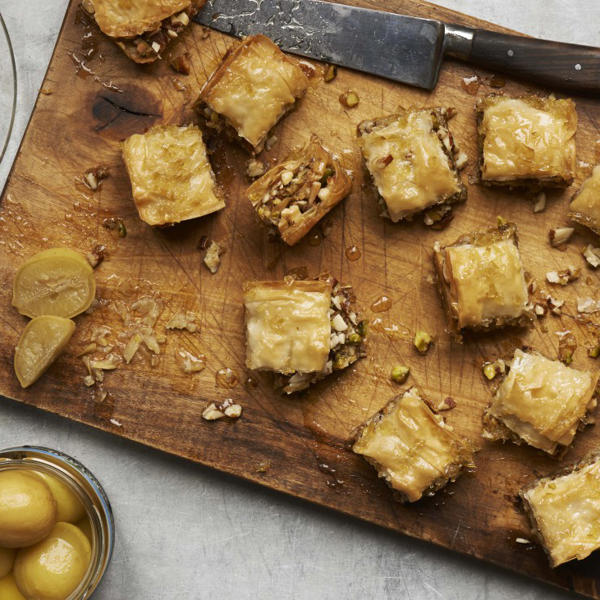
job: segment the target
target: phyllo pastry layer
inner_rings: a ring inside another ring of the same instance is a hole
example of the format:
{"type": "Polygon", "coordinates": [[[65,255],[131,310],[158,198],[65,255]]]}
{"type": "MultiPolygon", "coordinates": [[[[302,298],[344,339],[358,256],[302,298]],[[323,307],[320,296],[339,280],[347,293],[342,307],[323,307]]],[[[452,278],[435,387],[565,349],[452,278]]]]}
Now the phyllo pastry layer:
{"type": "Polygon", "coordinates": [[[220,195],[207,155],[200,128],[193,126],[180,127],[171,125],[154,127],[144,134],[134,134],[122,143],[122,152],[131,183],[133,199],[141,219],[151,225],[162,225],[171,224],[203,216],[224,208],[225,204],[220,195]]]}
{"type": "Polygon", "coordinates": [[[246,38],[226,54],[222,62],[203,87],[196,105],[196,109],[210,128],[234,134],[255,152],[261,151],[272,127],[294,106],[295,102],[305,94],[310,81],[298,61],[286,55],[268,38],[262,35],[257,35],[246,38]]]}
{"type": "Polygon", "coordinates": [[[523,442],[554,455],[571,444],[579,426],[586,422],[587,413],[596,406],[595,392],[598,376],[566,366],[558,360],[552,360],[533,352],[528,353],[516,349],[508,374],[499,387],[490,405],[484,415],[484,437],[493,440],[511,440],[519,444],[523,442]]]}
{"type": "Polygon", "coordinates": [[[247,282],[244,286],[244,302],[246,317],[246,366],[251,369],[272,371],[282,375],[279,381],[284,393],[291,393],[305,389],[311,384],[338,370],[346,368],[364,355],[363,343],[366,336],[365,322],[360,321],[354,305],[354,298],[351,287],[340,284],[331,278],[312,280],[297,280],[291,279],[283,281],[247,282]]]}
{"type": "Polygon", "coordinates": [[[420,395],[416,388],[412,387],[402,395],[391,400],[386,406],[367,421],[360,429],[353,446],[353,452],[363,456],[376,470],[380,478],[384,478],[390,487],[397,491],[402,501],[415,502],[425,495],[432,495],[450,481],[454,481],[466,467],[472,467],[473,450],[469,442],[460,439],[450,426],[446,425],[442,417],[434,413],[420,395]]]}
{"type": "Polygon", "coordinates": [[[458,335],[465,329],[485,331],[509,325],[528,326],[532,317],[529,301],[528,288],[517,244],[516,225],[506,224],[486,231],[467,234],[461,237],[452,244],[445,246],[435,243],[433,256],[441,297],[454,332],[458,335]]]}
{"type": "Polygon", "coordinates": [[[358,126],[358,141],[368,170],[378,191],[383,216],[389,217],[393,222],[398,222],[431,207],[443,205],[447,206],[466,199],[466,190],[461,181],[455,161],[457,151],[448,128],[446,108],[405,110],[396,114],[361,122],[358,126]]]}
{"type": "Polygon", "coordinates": [[[336,158],[322,146],[317,136],[312,135],[309,142],[302,148],[294,152],[282,162],[271,169],[249,187],[246,194],[261,221],[273,228],[288,245],[294,245],[326,214],[349,194],[352,184],[350,176],[346,173],[336,158]]]}
{"type": "Polygon", "coordinates": [[[580,189],[571,202],[570,206],[569,215],[572,220],[587,227],[600,236],[600,164],[594,168],[591,176],[585,181],[580,189]]]}
{"type": "Polygon", "coordinates": [[[549,97],[527,96],[518,98],[496,95],[490,95],[477,102],[478,127],[480,148],[480,166],[481,182],[489,184],[515,186],[567,186],[573,181],[576,164],[575,134],[577,127],[577,114],[573,100],[549,97]]]}
{"type": "Polygon", "coordinates": [[[566,474],[542,479],[529,488],[522,491],[520,495],[523,500],[533,528],[549,557],[552,568],[574,559],[582,560],[600,547],[600,454],[583,461],[566,474]]]}
{"type": "Polygon", "coordinates": [[[86,7],[91,10],[101,31],[114,40],[129,58],[138,63],[147,63],[156,61],[168,45],[182,33],[203,4],[205,0],[87,0],[86,7]]]}

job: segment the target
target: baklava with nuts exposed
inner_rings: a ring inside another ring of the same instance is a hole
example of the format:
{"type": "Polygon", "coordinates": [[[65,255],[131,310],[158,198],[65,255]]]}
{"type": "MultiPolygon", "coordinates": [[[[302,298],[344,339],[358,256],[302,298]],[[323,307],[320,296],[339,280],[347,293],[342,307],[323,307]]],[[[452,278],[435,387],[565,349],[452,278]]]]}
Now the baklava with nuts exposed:
{"type": "Polygon", "coordinates": [[[600,235],[600,164],[594,168],[591,176],[584,182],[581,188],[574,197],[571,202],[569,212],[569,216],[571,220],[587,227],[596,234],[600,235]]]}
{"type": "Polygon", "coordinates": [[[533,529],[549,558],[552,568],[574,559],[583,560],[600,547],[600,454],[584,460],[564,474],[541,479],[520,493],[522,499],[533,529]]]}
{"type": "Polygon", "coordinates": [[[141,219],[151,225],[167,225],[203,216],[224,208],[225,204],[218,189],[202,137],[202,133],[197,126],[180,127],[172,125],[154,127],[144,134],[134,134],[122,143],[122,153],[131,183],[133,199],[141,219]]]}
{"type": "Polygon", "coordinates": [[[415,214],[433,208],[447,212],[454,203],[465,200],[467,191],[460,178],[455,160],[458,153],[448,126],[448,110],[443,108],[407,110],[391,115],[361,122],[357,127],[358,141],[368,170],[377,189],[382,215],[396,222],[410,218],[415,214]]]}
{"type": "Polygon", "coordinates": [[[550,97],[527,96],[516,98],[492,94],[478,101],[477,106],[478,129],[480,150],[480,177],[483,184],[506,186],[542,187],[546,186],[555,187],[568,186],[573,181],[576,164],[575,134],[577,127],[577,114],[573,100],[550,97]]]}
{"type": "Polygon", "coordinates": [[[178,37],[189,24],[206,0],[149,0],[141,2],[134,0],[84,0],[83,6],[93,16],[101,31],[116,42],[128,57],[137,63],[151,63],[160,58],[162,53],[169,44],[178,37]]]}
{"type": "Polygon", "coordinates": [[[331,278],[311,280],[296,280],[289,278],[283,281],[261,281],[247,282],[244,287],[244,302],[246,317],[246,365],[249,369],[271,371],[280,374],[282,391],[288,394],[302,390],[337,370],[345,369],[365,354],[363,345],[366,335],[366,323],[360,320],[354,307],[354,299],[351,287],[340,284],[331,278]]]}
{"type": "Polygon", "coordinates": [[[291,246],[295,244],[324,216],[348,195],[352,186],[351,178],[342,167],[338,159],[322,146],[317,136],[313,135],[308,143],[301,149],[297,150],[281,163],[272,168],[249,187],[246,194],[261,221],[277,232],[283,241],[291,246]]]}
{"type": "Polygon", "coordinates": [[[226,54],[221,64],[205,84],[195,105],[196,110],[209,128],[229,135],[240,140],[246,148],[257,153],[261,151],[271,129],[295,104],[305,93],[309,85],[309,79],[298,61],[286,55],[268,38],[262,35],[257,35],[246,38],[226,54]]]}
{"type": "Polygon", "coordinates": [[[459,476],[464,469],[473,467],[473,449],[470,443],[460,438],[440,415],[433,412],[416,389],[412,387],[402,395],[393,399],[382,409],[361,426],[353,444],[353,451],[366,459],[393,490],[397,492],[401,501],[414,502],[426,495],[431,495],[459,476]]]}
{"type": "Polygon", "coordinates": [[[508,374],[499,386],[490,405],[485,411],[483,419],[484,426],[483,437],[492,440],[510,440],[518,444],[523,442],[553,455],[558,454],[571,444],[579,427],[587,422],[588,414],[596,405],[595,392],[598,376],[566,366],[558,360],[551,360],[535,352],[526,352],[516,349],[508,374]]]}
{"type": "Polygon", "coordinates": [[[464,330],[487,331],[506,326],[526,326],[532,322],[532,310],[529,304],[529,294],[517,242],[516,225],[506,224],[489,230],[464,235],[450,245],[443,246],[436,241],[433,257],[441,297],[454,334],[458,339],[464,330]]]}

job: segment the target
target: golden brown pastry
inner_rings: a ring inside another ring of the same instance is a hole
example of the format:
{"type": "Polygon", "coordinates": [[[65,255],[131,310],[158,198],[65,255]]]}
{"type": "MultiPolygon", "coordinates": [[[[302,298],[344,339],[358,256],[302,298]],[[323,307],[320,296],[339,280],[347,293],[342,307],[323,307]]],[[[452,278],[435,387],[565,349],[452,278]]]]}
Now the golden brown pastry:
{"type": "Polygon", "coordinates": [[[591,176],[584,182],[581,188],[574,197],[570,204],[569,217],[574,221],[587,227],[595,233],[600,235],[600,165],[597,165],[594,169],[591,176]]]}
{"type": "Polygon", "coordinates": [[[291,279],[283,281],[262,281],[247,282],[244,286],[244,302],[246,318],[246,365],[249,369],[264,370],[280,373],[283,391],[288,394],[304,389],[333,372],[347,367],[364,355],[363,344],[366,333],[365,325],[359,318],[353,305],[354,298],[350,286],[343,286],[331,278],[312,280],[295,280],[291,279]]]}
{"type": "Polygon", "coordinates": [[[391,400],[386,406],[367,421],[360,429],[353,446],[353,451],[362,456],[375,468],[379,476],[398,493],[402,501],[415,502],[425,495],[432,495],[450,481],[454,481],[466,467],[472,467],[473,451],[470,443],[463,441],[441,417],[433,412],[420,395],[416,388],[412,387],[403,394],[391,400]]]}
{"type": "Polygon", "coordinates": [[[573,181],[576,163],[575,135],[577,127],[577,115],[574,102],[569,99],[558,99],[551,97],[526,96],[519,98],[496,95],[490,95],[478,101],[477,110],[480,151],[480,173],[482,183],[495,185],[536,187],[543,186],[568,186],[573,181]]]}
{"type": "Polygon", "coordinates": [[[225,204],[218,189],[211,166],[208,160],[200,129],[195,126],[178,127],[173,125],[165,126],[152,127],[146,134],[134,134],[125,141],[122,146],[123,156],[131,182],[133,198],[141,219],[151,225],[167,225],[203,216],[224,208],[225,204]]]}
{"type": "Polygon", "coordinates": [[[396,114],[362,122],[358,126],[358,141],[368,170],[378,191],[382,213],[395,223],[432,207],[443,207],[448,210],[451,204],[466,200],[466,189],[460,179],[455,160],[457,151],[448,128],[447,118],[448,110],[441,108],[406,110],[396,114]]]}
{"type": "Polygon", "coordinates": [[[517,244],[517,233],[515,224],[507,224],[485,231],[464,235],[450,245],[442,246],[436,241],[433,258],[441,297],[454,333],[458,338],[465,329],[485,331],[509,325],[524,326],[530,324],[532,317],[527,284],[517,244]]]}
{"type": "Polygon", "coordinates": [[[598,404],[594,396],[598,376],[566,366],[558,360],[551,360],[534,352],[526,352],[516,349],[508,374],[499,387],[490,405],[484,413],[484,437],[493,440],[511,440],[518,444],[523,442],[551,454],[556,454],[565,449],[571,444],[579,426],[586,422],[587,414],[598,404]]]}
{"type": "Polygon", "coordinates": [[[584,460],[565,474],[541,479],[520,493],[533,528],[548,555],[552,568],[574,559],[583,560],[600,547],[600,456],[596,455],[584,460]]]}
{"type": "Polygon", "coordinates": [[[309,142],[302,148],[294,152],[282,162],[271,169],[249,187],[246,194],[261,221],[275,230],[284,242],[291,246],[297,243],[322,218],[348,195],[351,189],[352,181],[335,157],[323,147],[316,135],[312,135],[309,142]]]}
{"type": "Polygon", "coordinates": [[[223,131],[234,138],[240,139],[245,147],[257,153],[261,151],[271,129],[295,104],[305,93],[310,81],[298,61],[286,55],[268,38],[262,35],[257,35],[246,38],[226,54],[222,62],[203,87],[195,107],[207,126],[219,132],[223,131]]]}
{"type": "Polygon", "coordinates": [[[99,27],[103,33],[112,38],[128,57],[138,63],[149,63],[161,58],[161,54],[172,41],[178,38],[206,0],[88,0],[83,5],[92,13],[99,27]]]}

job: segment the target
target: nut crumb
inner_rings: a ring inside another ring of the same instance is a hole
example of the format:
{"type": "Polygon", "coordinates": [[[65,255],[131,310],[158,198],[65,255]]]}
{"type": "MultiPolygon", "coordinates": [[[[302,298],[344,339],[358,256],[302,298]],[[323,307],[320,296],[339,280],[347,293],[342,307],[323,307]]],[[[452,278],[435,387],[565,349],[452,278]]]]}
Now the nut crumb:
{"type": "Polygon", "coordinates": [[[221,260],[220,259],[221,255],[225,252],[224,248],[220,246],[217,242],[213,241],[212,240],[206,251],[203,261],[206,266],[212,274],[216,274],[219,268],[221,260]]]}
{"type": "Polygon", "coordinates": [[[258,160],[252,157],[246,164],[246,175],[252,179],[257,178],[263,175],[266,171],[266,166],[263,162],[258,160]]]}
{"type": "Polygon", "coordinates": [[[186,350],[179,350],[177,353],[177,361],[182,371],[187,374],[191,374],[201,372],[206,367],[206,356],[202,354],[198,356],[195,355],[186,350]]]}
{"type": "Polygon", "coordinates": [[[582,253],[588,264],[591,268],[595,269],[600,266],[600,248],[594,247],[589,243],[582,252],[582,253]]]}
{"type": "Polygon", "coordinates": [[[572,363],[574,353],[577,347],[577,342],[575,336],[569,331],[555,332],[559,339],[558,354],[559,360],[568,366],[572,363]]]}
{"type": "Polygon", "coordinates": [[[556,284],[564,286],[578,279],[581,273],[580,269],[571,265],[566,269],[559,271],[550,271],[546,273],[546,278],[548,282],[552,284],[556,284]]]}
{"type": "Polygon", "coordinates": [[[211,403],[202,411],[202,418],[207,421],[214,421],[225,417],[225,413],[218,409],[215,403],[211,403]]]}
{"type": "Polygon", "coordinates": [[[544,211],[546,207],[546,203],[547,199],[546,194],[545,192],[540,192],[537,196],[535,202],[533,206],[533,212],[536,213],[540,213],[544,211]]]}
{"type": "Polygon", "coordinates": [[[102,181],[107,178],[110,174],[108,168],[102,166],[98,166],[87,170],[84,174],[83,178],[83,182],[90,190],[94,191],[98,190],[101,185],[102,181]]]}
{"type": "Polygon", "coordinates": [[[433,338],[426,332],[422,330],[418,330],[415,334],[414,341],[414,345],[419,353],[424,354],[428,351],[433,342],[433,338]]]}
{"type": "Polygon", "coordinates": [[[355,108],[359,103],[360,99],[356,92],[349,90],[339,95],[339,101],[344,107],[349,108],[355,108]]]}
{"type": "Polygon", "coordinates": [[[279,138],[275,135],[271,135],[266,141],[265,143],[265,147],[267,151],[270,151],[275,144],[279,138]]]}
{"type": "Polygon", "coordinates": [[[323,78],[326,83],[330,83],[331,82],[336,78],[337,74],[337,66],[335,65],[328,65],[324,72],[323,78]]]}
{"type": "Polygon", "coordinates": [[[169,63],[171,68],[176,72],[185,75],[189,75],[191,68],[190,54],[187,52],[185,52],[171,59],[169,63]]]}
{"type": "Polygon", "coordinates": [[[482,365],[482,369],[483,373],[487,380],[491,381],[498,375],[505,374],[507,369],[506,362],[500,358],[495,361],[491,362],[486,362],[482,365]]]}
{"type": "Polygon", "coordinates": [[[188,311],[184,312],[178,312],[174,314],[164,327],[168,330],[186,330],[191,333],[195,333],[199,331],[199,326],[196,321],[198,317],[195,313],[188,311]]]}
{"type": "Polygon", "coordinates": [[[577,298],[577,311],[580,313],[592,313],[600,311],[600,300],[595,300],[589,297],[587,298],[577,298]]]}
{"type": "Polygon", "coordinates": [[[86,254],[86,258],[88,262],[92,268],[96,268],[100,264],[101,264],[106,257],[106,246],[98,244],[93,247],[91,251],[86,254]]]}
{"type": "Polygon", "coordinates": [[[410,368],[406,366],[402,365],[397,365],[392,368],[391,372],[390,377],[392,381],[399,384],[403,384],[407,380],[410,373],[410,368]]]}
{"type": "Polygon", "coordinates": [[[560,227],[556,228],[549,229],[549,241],[552,247],[558,247],[562,246],[567,243],[570,238],[574,232],[574,228],[570,227],[560,227]]]}

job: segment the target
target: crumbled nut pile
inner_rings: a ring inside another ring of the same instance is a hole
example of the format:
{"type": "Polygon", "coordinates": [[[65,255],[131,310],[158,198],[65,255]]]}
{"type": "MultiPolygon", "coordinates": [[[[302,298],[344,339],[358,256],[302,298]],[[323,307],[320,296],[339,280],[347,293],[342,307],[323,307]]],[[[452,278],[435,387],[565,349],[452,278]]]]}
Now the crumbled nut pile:
{"type": "Polygon", "coordinates": [[[185,312],[181,311],[174,314],[165,325],[166,330],[186,330],[191,333],[195,333],[200,331],[200,327],[198,323],[199,317],[196,313],[189,311],[185,312]]]}
{"type": "Polygon", "coordinates": [[[559,271],[550,271],[546,273],[546,280],[550,283],[564,286],[578,279],[581,273],[580,269],[570,265],[566,269],[559,271]]]}
{"type": "Polygon", "coordinates": [[[242,414],[243,408],[240,404],[234,403],[232,399],[226,399],[223,403],[217,404],[213,402],[208,405],[202,412],[202,418],[207,421],[214,421],[226,417],[232,419],[238,419],[242,414]]]}

